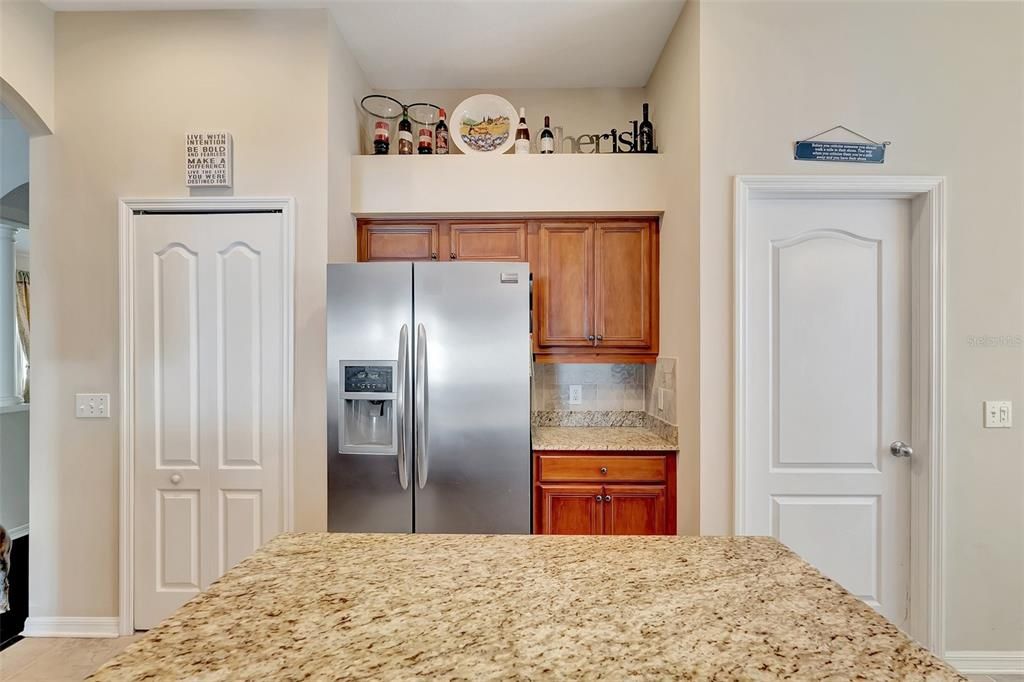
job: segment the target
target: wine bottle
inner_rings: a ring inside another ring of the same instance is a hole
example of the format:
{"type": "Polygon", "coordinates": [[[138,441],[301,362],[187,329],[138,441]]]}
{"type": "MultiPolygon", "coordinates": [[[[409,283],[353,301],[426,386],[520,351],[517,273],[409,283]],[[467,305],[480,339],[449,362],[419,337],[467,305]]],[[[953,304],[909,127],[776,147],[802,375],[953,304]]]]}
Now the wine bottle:
{"type": "Polygon", "coordinates": [[[526,121],[525,107],[520,107],[520,117],[515,137],[515,154],[530,154],[530,136],[526,121]]]}
{"type": "Polygon", "coordinates": [[[546,115],[544,118],[544,127],[541,132],[539,141],[540,151],[541,154],[550,154],[554,153],[554,136],[550,128],[550,117],[546,115]]]}
{"type": "Polygon", "coordinates": [[[446,112],[444,108],[439,108],[439,119],[435,128],[435,145],[434,154],[449,154],[449,131],[446,122],[446,112]]]}
{"type": "Polygon", "coordinates": [[[645,153],[655,153],[656,151],[654,144],[654,130],[653,125],[649,119],[648,103],[643,103],[643,119],[639,127],[637,142],[637,151],[645,153]]]}
{"type": "Polygon", "coordinates": [[[386,155],[389,151],[389,130],[390,122],[381,120],[375,123],[374,137],[373,141],[374,155],[386,155]]]}
{"type": "Polygon", "coordinates": [[[411,155],[413,152],[413,141],[411,123],[408,117],[408,113],[407,109],[403,109],[403,116],[399,124],[398,139],[398,153],[401,155],[411,155]]]}
{"type": "Polygon", "coordinates": [[[433,131],[424,125],[419,129],[418,146],[417,150],[419,154],[433,154],[433,131]]]}

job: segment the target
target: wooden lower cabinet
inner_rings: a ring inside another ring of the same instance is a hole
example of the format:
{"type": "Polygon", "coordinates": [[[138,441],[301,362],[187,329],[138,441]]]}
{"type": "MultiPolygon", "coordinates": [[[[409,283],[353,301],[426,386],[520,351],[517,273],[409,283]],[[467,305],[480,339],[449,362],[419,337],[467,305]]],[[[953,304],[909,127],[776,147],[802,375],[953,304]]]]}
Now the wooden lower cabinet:
{"type": "Polygon", "coordinates": [[[570,485],[555,485],[539,485],[542,526],[538,532],[543,534],[580,535],[601,534],[603,526],[602,507],[603,494],[602,486],[570,485]]]}
{"type": "Polygon", "coordinates": [[[675,453],[653,452],[632,453],[546,452],[534,453],[534,534],[627,535],[653,535],[676,534],[675,502],[675,453]]]}
{"type": "Polygon", "coordinates": [[[603,533],[607,535],[660,535],[666,533],[667,521],[667,494],[665,485],[607,485],[605,489],[603,522],[603,533]]]}

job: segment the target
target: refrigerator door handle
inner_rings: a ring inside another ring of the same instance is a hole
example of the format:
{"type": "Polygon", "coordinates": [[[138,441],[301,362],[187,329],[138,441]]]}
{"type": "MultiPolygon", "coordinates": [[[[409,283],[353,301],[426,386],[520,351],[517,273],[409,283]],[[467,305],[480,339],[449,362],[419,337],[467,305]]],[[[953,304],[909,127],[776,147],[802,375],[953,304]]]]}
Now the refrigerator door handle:
{"type": "Polygon", "coordinates": [[[406,425],[407,407],[406,403],[408,376],[408,325],[403,324],[400,331],[397,368],[396,387],[396,418],[397,444],[396,451],[399,481],[403,490],[408,489],[409,479],[409,459],[407,449],[407,429],[406,425]]]}
{"type": "Polygon", "coordinates": [[[419,324],[417,330],[415,380],[415,405],[416,457],[417,479],[420,489],[424,488],[427,480],[428,470],[428,459],[427,444],[428,440],[427,425],[427,364],[426,331],[423,324],[419,324]]]}

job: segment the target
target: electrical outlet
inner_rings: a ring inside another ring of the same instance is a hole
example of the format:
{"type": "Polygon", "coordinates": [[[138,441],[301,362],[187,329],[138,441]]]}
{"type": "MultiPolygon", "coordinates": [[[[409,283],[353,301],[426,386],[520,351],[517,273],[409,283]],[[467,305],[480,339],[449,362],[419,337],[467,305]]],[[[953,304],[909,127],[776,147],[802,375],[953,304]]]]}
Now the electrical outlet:
{"type": "Polygon", "coordinates": [[[110,395],[105,393],[81,393],[75,395],[76,403],[76,417],[81,418],[109,418],[109,407],[110,395]]]}
{"type": "Polygon", "coordinates": [[[577,405],[582,403],[582,385],[569,385],[569,404],[577,405]]]}
{"type": "Polygon", "coordinates": [[[984,428],[1012,428],[1012,401],[984,401],[984,428]]]}

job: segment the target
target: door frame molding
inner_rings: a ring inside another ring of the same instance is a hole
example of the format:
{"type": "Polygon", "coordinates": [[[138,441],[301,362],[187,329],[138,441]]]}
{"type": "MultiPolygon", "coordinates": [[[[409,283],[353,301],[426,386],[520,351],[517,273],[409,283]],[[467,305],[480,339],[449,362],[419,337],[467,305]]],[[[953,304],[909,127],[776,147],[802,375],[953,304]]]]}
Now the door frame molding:
{"type": "Polygon", "coordinates": [[[292,530],[294,523],[293,475],[294,332],[295,206],[292,198],[185,197],[181,198],[121,198],[118,203],[119,227],[119,331],[120,335],[118,415],[119,421],[119,595],[118,631],[122,636],[134,633],[134,412],[134,276],[135,214],[140,211],[186,212],[201,213],[260,211],[277,211],[281,212],[284,235],[284,263],[282,284],[285,325],[284,330],[284,376],[281,491],[282,495],[282,527],[285,532],[292,530]]]}
{"type": "Polygon", "coordinates": [[[945,178],[937,176],[738,175],[734,183],[734,533],[744,533],[746,459],[750,456],[744,434],[747,373],[744,290],[750,202],[755,199],[774,198],[789,199],[812,198],[912,199],[911,272],[911,357],[912,441],[919,454],[911,475],[910,634],[941,656],[944,651],[944,637],[943,542],[945,537],[943,464],[945,439],[944,416],[946,285],[946,233],[945,178]]]}

